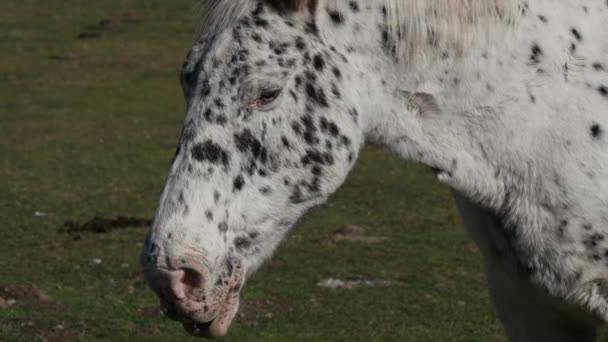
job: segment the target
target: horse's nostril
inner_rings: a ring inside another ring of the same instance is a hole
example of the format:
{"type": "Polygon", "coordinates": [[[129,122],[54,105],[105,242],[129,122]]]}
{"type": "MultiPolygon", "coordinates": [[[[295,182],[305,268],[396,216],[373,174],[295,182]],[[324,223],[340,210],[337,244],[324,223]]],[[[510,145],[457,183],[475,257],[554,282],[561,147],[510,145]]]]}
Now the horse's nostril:
{"type": "Polygon", "coordinates": [[[180,300],[191,299],[195,290],[202,288],[203,284],[203,278],[202,274],[198,271],[190,268],[182,268],[182,269],[171,271],[169,275],[171,293],[174,298],[180,300]]]}
{"type": "Polygon", "coordinates": [[[203,278],[201,273],[193,269],[189,268],[184,268],[183,270],[185,274],[184,275],[182,279],[183,284],[188,287],[188,288],[193,289],[201,288],[203,284],[203,278]]]}

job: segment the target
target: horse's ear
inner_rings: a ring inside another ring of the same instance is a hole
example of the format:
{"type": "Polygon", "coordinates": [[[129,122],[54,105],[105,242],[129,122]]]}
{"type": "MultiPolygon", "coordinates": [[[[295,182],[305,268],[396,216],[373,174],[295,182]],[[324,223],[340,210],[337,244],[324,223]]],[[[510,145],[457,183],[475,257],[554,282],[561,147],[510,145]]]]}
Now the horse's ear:
{"type": "Polygon", "coordinates": [[[273,6],[279,10],[295,12],[306,11],[313,15],[316,11],[318,6],[318,0],[267,0],[268,3],[273,6]]]}

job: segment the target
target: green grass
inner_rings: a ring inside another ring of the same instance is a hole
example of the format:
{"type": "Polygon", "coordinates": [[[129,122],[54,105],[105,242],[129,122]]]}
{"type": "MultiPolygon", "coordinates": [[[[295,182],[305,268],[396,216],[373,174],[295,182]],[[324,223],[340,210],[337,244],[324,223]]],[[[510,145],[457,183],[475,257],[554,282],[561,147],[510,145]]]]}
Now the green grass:
{"type": "MultiPolygon", "coordinates": [[[[62,306],[22,300],[0,311],[0,340],[179,340],[187,338],[179,325],[159,315],[155,296],[141,283],[137,258],[145,231],[138,227],[100,235],[85,235],[78,241],[56,231],[68,220],[86,220],[96,215],[111,217],[118,215],[151,217],[181,126],[185,106],[178,81],[179,66],[191,42],[197,16],[195,1],[124,0],[88,1],[3,0],[0,4],[0,114],[0,286],[35,284],[62,306]],[[101,32],[98,39],[76,39],[84,31],[101,32]],[[109,28],[87,29],[104,19],[111,19],[109,28]],[[44,217],[34,216],[36,210],[50,213],[44,217]]],[[[290,235],[272,260],[255,275],[243,293],[247,316],[236,321],[227,341],[500,341],[505,339],[486,292],[478,253],[464,231],[448,191],[439,185],[425,168],[400,161],[376,148],[368,148],[344,186],[322,207],[312,212],[290,235]],[[375,244],[357,242],[327,243],[329,234],[347,223],[370,227],[370,234],[388,238],[375,244]],[[334,290],[318,287],[317,282],[327,277],[390,280],[390,286],[334,290]]]]}

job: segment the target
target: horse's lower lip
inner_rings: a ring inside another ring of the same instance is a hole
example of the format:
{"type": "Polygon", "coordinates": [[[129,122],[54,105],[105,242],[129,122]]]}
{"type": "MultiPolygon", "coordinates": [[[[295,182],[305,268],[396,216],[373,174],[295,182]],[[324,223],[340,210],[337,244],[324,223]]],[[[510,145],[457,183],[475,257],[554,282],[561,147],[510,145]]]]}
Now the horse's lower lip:
{"type": "Polygon", "coordinates": [[[238,309],[239,304],[238,293],[236,296],[228,297],[221,307],[219,309],[215,318],[208,322],[196,322],[196,320],[187,320],[182,323],[185,330],[191,335],[196,337],[215,338],[223,338],[228,332],[229,328],[238,309]]]}
{"type": "Polygon", "coordinates": [[[213,338],[214,337],[210,332],[210,327],[213,322],[212,320],[211,322],[203,323],[190,322],[188,323],[183,323],[183,328],[191,335],[197,337],[213,338]]]}
{"type": "Polygon", "coordinates": [[[436,175],[443,172],[443,170],[437,167],[431,167],[432,172],[436,175]]]}

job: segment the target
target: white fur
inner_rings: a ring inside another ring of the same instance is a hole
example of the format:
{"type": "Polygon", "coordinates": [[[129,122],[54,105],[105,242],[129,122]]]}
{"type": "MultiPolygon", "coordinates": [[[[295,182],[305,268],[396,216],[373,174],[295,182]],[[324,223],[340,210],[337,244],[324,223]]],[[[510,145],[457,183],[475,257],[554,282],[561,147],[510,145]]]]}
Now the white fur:
{"type": "MultiPolygon", "coordinates": [[[[303,25],[314,20],[320,29],[320,38],[307,40],[311,53],[323,52],[327,63],[341,68],[340,99],[328,97],[328,107],[317,111],[332,118],[358,149],[364,139],[382,144],[404,157],[438,169],[438,180],[455,190],[456,202],[468,228],[482,252],[490,291],[509,338],[513,341],[587,341],[593,338],[597,324],[608,321],[608,98],[601,93],[608,82],[608,39],[606,33],[608,6],[605,0],[446,0],[358,1],[359,12],[353,13],[347,0],[321,0],[316,13],[292,13],[292,26],[285,26],[280,16],[268,14],[271,25],[260,38],[291,41],[296,34],[305,36],[303,25]],[[338,24],[326,14],[330,11],[344,14],[344,21],[338,24]],[[352,107],[361,114],[355,125],[346,113],[352,107]],[[388,46],[382,46],[382,30],[389,32],[388,46]],[[337,53],[329,52],[327,46],[334,46],[337,53]],[[380,8],[386,7],[386,19],[380,8]]],[[[234,174],[216,171],[212,176],[189,176],[184,170],[190,158],[185,154],[177,157],[162,195],[150,239],[161,245],[155,267],[167,267],[171,260],[193,248],[202,250],[216,274],[228,245],[248,227],[243,213],[262,222],[256,229],[266,239],[259,244],[260,252],[243,259],[248,275],[271,253],[292,224],[311,206],[323,202],[340,184],[353,165],[342,155],[336,155],[335,165],[323,174],[323,195],[305,204],[284,205],[289,193],[282,189],[262,198],[257,191],[269,178],[234,196],[231,191],[234,174]],[[194,208],[209,207],[213,189],[222,189],[228,197],[213,220],[229,220],[231,228],[221,241],[215,227],[200,226],[204,220],[201,208],[182,216],[175,201],[177,189],[187,189],[184,200],[194,208]],[[170,231],[180,231],[173,243],[166,237],[170,231]],[[195,247],[190,242],[201,240],[195,247]]],[[[201,37],[184,69],[191,68],[209,47],[204,42],[214,36],[221,41],[211,49],[217,61],[223,61],[235,52],[230,29],[255,6],[253,0],[208,0],[203,2],[204,14],[201,37]]],[[[231,147],[236,128],[229,125],[212,129],[199,118],[211,99],[192,97],[186,119],[200,134],[183,143],[185,149],[206,138],[231,147]]],[[[258,134],[261,122],[273,114],[295,120],[303,113],[303,106],[290,104],[289,98],[279,100],[274,108],[244,124],[258,134]]],[[[275,131],[269,129],[267,146],[285,160],[299,155],[307,146],[297,145],[288,150],[280,149],[279,134],[294,135],[287,121],[275,131]]],[[[224,65],[214,66],[210,60],[204,60],[208,79],[216,83],[223,78],[224,65]]],[[[304,176],[306,170],[296,161],[280,171],[294,177],[304,176]]],[[[251,73],[257,83],[278,83],[267,73],[251,73]]],[[[290,88],[294,73],[300,73],[304,67],[297,63],[284,78],[290,88]]],[[[319,72],[317,82],[324,86],[337,81],[319,72]]],[[[249,51],[251,60],[268,57],[254,48],[249,51]]],[[[226,99],[230,111],[237,112],[239,104],[226,99]]]]}
{"type": "Polygon", "coordinates": [[[472,46],[482,46],[493,40],[504,37],[519,17],[520,0],[404,0],[385,0],[380,2],[386,7],[388,31],[402,39],[396,41],[395,47],[398,55],[403,57],[402,61],[409,62],[420,62],[420,59],[431,58],[436,58],[438,53],[445,49],[453,49],[465,54],[472,46]]]}

